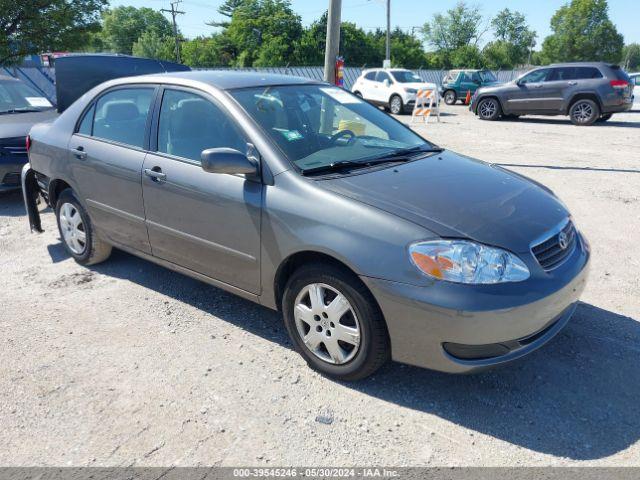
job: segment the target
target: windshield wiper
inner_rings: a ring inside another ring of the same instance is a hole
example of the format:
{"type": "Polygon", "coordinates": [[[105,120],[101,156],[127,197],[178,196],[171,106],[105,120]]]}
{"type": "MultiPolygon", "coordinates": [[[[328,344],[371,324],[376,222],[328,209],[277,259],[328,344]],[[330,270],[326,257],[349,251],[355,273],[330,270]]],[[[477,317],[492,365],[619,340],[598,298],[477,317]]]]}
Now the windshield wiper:
{"type": "Polygon", "coordinates": [[[7,109],[9,110],[0,111],[0,114],[25,113],[38,112],[42,110],[30,107],[16,107],[18,108],[7,109]]]}
{"type": "Polygon", "coordinates": [[[385,163],[401,163],[410,161],[414,159],[416,155],[427,153],[438,153],[444,150],[440,148],[420,149],[423,147],[411,147],[413,148],[400,149],[383,156],[376,157],[368,160],[353,161],[349,160],[336,161],[329,164],[303,170],[302,174],[305,176],[311,174],[336,171],[346,168],[364,168],[385,163]]]}

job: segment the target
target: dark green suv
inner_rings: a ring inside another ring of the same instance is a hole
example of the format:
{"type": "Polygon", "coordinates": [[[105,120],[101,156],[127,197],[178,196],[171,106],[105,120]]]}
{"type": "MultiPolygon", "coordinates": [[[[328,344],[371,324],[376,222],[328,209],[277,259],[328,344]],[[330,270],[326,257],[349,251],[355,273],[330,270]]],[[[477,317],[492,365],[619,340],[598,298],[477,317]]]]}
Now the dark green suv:
{"type": "Polygon", "coordinates": [[[457,100],[465,101],[468,91],[472,96],[478,88],[482,86],[489,86],[499,84],[498,80],[492,72],[488,70],[476,70],[469,69],[465,70],[452,70],[444,77],[440,92],[446,104],[451,105],[455,104],[457,100]]]}

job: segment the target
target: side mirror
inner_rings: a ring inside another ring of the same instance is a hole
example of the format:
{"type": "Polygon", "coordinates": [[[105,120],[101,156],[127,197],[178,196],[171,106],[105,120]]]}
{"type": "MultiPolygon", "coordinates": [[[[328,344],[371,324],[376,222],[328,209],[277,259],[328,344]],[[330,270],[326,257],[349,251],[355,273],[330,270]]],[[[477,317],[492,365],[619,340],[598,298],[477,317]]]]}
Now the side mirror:
{"type": "Polygon", "coordinates": [[[204,171],[210,173],[239,174],[256,174],[258,170],[257,163],[239,151],[231,148],[212,148],[202,151],[201,156],[201,166],[204,171]]]}
{"type": "Polygon", "coordinates": [[[385,87],[389,87],[390,86],[390,82],[389,79],[385,79],[384,81],[383,79],[383,84],[385,87]]]}

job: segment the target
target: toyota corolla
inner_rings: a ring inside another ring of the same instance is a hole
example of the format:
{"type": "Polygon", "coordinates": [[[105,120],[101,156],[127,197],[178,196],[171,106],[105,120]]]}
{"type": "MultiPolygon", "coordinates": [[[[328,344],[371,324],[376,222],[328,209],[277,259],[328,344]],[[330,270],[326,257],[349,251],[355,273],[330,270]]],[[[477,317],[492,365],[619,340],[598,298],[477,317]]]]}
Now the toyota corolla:
{"type": "Polygon", "coordinates": [[[114,79],[84,94],[52,124],[35,126],[30,133],[29,163],[21,174],[31,229],[41,230],[37,200],[41,195],[55,212],[62,242],[69,254],[83,266],[107,260],[113,246],[281,311],[295,347],[312,368],[337,379],[354,380],[371,374],[389,359],[452,373],[469,372],[503,364],[532,352],[554,337],[569,321],[586,282],[590,247],[562,202],[549,189],[514,172],[440,148],[385,113],[347,91],[322,83],[293,77],[234,72],[188,72],[114,79]]]}

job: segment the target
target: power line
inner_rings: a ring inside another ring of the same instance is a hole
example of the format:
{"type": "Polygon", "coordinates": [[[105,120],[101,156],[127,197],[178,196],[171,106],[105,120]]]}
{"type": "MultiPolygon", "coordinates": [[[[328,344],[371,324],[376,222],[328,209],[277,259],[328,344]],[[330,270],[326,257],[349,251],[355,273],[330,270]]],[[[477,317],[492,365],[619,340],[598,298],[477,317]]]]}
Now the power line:
{"type": "Polygon", "coordinates": [[[185,12],[177,10],[177,5],[183,1],[181,0],[176,0],[171,3],[171,9],[160,9],[161,12],[165,12],[170,13],[172,17],[173,31],[174,36],[175,40],[175,47],[176,59],[177,63],[181,63],[180,52],[180,40],[178,36],[178,32],[176,20],[176,16],[180,14],[185,14],[185,12]]]}

